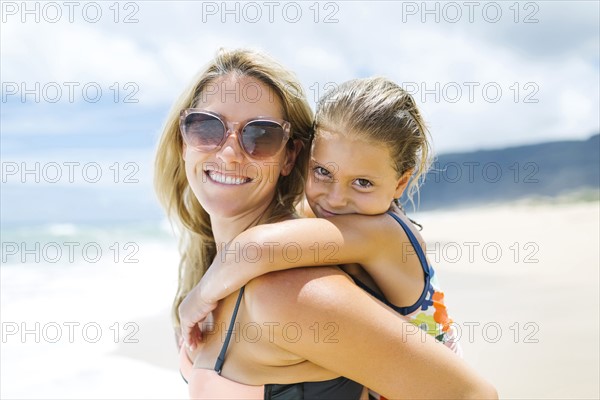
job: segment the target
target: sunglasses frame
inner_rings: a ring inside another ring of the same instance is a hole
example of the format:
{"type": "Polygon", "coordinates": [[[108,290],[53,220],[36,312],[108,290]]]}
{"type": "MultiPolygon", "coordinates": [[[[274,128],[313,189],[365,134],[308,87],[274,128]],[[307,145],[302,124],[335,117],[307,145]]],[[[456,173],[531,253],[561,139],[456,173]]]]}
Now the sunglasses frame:
{"type": "Polygon", "coordinates": [[[253,117],[244,121],[237,122],[229,121],[221,115],[215,112],[197,108],[190,108],[182,110],[181,109],[179,123],[180,132],[185,143],[192,148],[197,151],[205,153],[211,153],[220,150],[231,134],[236,131],[239,145],[243,151],[249,158],[256,159],[263,159],[271,157],[278,153],[285,145],[291,137],[291,124],[287,121],[266,116],[261,116],[253,117]],[[282,127],[284,135],[282,141],[277,150],[274,154],[261,157],[254,156],[248,152],[243,143],[243,130],[248,124],[259,121],[275,123],[282,127]],[[187,117],[193,114],[204,114],[215,118],[220,121],[224,128],[223,137],[220,143],[213,149],[206,151],[195,146],[189,143],[185,129],[185,122],[187,117]]]}

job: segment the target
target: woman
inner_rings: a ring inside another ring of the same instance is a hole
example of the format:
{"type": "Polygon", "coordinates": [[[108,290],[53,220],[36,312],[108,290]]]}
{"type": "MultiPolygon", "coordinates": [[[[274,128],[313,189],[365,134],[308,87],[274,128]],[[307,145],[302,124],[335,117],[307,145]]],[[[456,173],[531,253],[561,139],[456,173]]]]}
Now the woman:
{"type": "MultiPolygon", "coordinates": [[[[182,348],[182,374],[189,380],[191,397],[204,398],[359,398],[363,384],[389,398],[413,397],[496,397],[495,390],[468,368],[461,360],[432,339],[414,332],[407,322],[353,284],[349,277],[336,267],[280,271],[257,278],[219,303],[205,327],[204,343],[191,353],[182,348]]],[[[162,202],[171,216],[183,225],[179,289],[174,304],[175,325],[177,329],[177,306],[199,280],[213,260],[236,235],[252,226],[294,218],[294,205],[302,191],[313,116],[296,80],[288,71],[264,55],[247,51],[220,52],[176,104],[171,113],[159,145],[156,164],[156,187],[162,202]],[[186,141],[179,132],[182,126],[186,141]]],[[[274,252],[286,246],[273,244],[274,252]]]]}

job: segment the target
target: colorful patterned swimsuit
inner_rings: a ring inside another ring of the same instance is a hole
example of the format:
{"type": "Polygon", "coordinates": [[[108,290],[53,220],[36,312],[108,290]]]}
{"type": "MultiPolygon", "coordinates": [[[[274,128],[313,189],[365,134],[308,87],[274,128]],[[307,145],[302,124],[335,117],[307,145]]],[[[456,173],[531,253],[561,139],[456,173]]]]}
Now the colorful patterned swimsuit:
{"type": "Polygon", "coordinates": [[[395,219],[402,227],[410,241],[419,259],[424,272],[425,282],[424,289],[420,297],[414,305],[406,307],[398,307],[389,302],[385,297],[374,291],[356,278],[352,277],[356,284],[373,296],[377,298],[402,315],[407,317],[412,323],[436,338],[439,341],[443,343],[457,354],[462,355],[462,351],[458,342],[456,328],[452,326],[452,320],[448,315],[444,301],[444,293],[440,290],[434,270],[429,264],[421,246],[413,233],[404,221],[392,212],[386,212],[395,219]]]}

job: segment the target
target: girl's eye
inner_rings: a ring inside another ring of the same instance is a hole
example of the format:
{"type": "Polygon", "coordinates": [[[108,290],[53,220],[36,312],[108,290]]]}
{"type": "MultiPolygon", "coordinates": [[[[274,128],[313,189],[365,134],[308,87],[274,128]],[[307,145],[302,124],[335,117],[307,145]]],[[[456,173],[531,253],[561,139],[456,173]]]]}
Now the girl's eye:
{"type": "Polygon", "coordinates": [[[369,188],[373,186],[373,185],[369,180],[360,178],[355,181],[359,187],[364,188],[369,188]]]}
{"type": "Polygon", "coordinates": [[[313,169],[316,174],[325,177],[329,177],[330,175],[329,171],[323,167],[317,166],[313,169]]]}

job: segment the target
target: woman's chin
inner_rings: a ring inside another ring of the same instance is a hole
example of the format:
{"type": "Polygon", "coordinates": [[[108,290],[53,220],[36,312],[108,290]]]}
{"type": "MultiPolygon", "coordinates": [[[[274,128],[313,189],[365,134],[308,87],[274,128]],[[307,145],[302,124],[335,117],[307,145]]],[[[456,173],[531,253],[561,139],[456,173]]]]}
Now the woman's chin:
{"type": "Polygon", "coordinates": [[[240,197],[241,198],[225,202],[221,199],[212,199],[210,200],[204,199],[201,203],[206,211],[212,219],[219,218],[233,218],[247,215],[259,209],[256,205],[250,204],[246,198],[240,197]]]}

